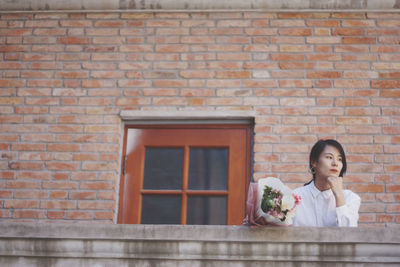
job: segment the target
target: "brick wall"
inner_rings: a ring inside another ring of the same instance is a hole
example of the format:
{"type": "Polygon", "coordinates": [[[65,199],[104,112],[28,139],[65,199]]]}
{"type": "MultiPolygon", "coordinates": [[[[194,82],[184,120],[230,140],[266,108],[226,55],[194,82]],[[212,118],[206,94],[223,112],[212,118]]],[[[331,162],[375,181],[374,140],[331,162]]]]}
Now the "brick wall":
{"type": "Polygon", "coordinates": [[[254,146],[254,178],[275,175],[293,187],[311,179],[307,169],[309,150],[318,138],[334,137],[344,145],[350,163],[345,185],[362,196],[360,224],[364,226],[399,227],[400,218],[400,13],[272,13],[250,12],[208,13],[111,13],[39,13],[1,14],[0,27],[0,176],[0,220],[93,221],[113,223],[117,209],[122,123],[118,113],[122,110],[256,110],[254,146]]]}

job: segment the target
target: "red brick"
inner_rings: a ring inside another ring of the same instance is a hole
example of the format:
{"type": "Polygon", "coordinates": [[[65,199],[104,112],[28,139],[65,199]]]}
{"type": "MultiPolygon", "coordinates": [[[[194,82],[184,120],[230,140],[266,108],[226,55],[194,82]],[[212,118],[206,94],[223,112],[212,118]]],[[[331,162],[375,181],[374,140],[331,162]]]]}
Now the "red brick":
{"type": "Polygon", "coordinates": [[[72,172],[71,179],[74,180],[98,180],[97,174],[93,172],[74,172],[73,174],[72,172]]]}
{"type": "Polygon", "coordinates": [[[205,104],[205,99],[203,98],[190,98],[188,104],[188,105],[193,106],[201,106],[205,104]]]}
{"type": "Polygon", "coordinates": [[[369,86],[369,81],[361,80],[335,80],[334,82],[334,86],[340,88],[368,88],[369,86]]]}
{"type": "Polygon", "coordinates": [[[46,165],[47,169],[55,171],[76,170],[78,169],[79,165],[78,163],[57,162],[56,162],[47,162],[46,165]]]}
{"type": "Polygon", "coordinates": [[[33,34],[36,35],[43,36],[62,36],[66,35],[66,29],[57,28],[53,29],[39,28],[38,29],[34,29],[33,34]]]}
{"type": "Polygon", "coordinates": [[[42,201],[40,204],[40,208],[45,209],[59,209],[63,210],[74,209],[76,208],[76,201],[60,200],[50,200],[48,201],[42,201]]]}
{"type": "Polygon", "coordinates": [[[345,128],[342,126],[314,126],[309,128],[309,132],[312,134],[330,134],[334,132],[335,133],[341,134],[345,133],[345,128]]]}
{"type": "MultiPolygon", "coordinates": [[[[398,89],[400,88],[400,80],[375,80],[371,81],[371,87],[374,88],[397,88],[392,90],[386,90],[387,92],[391,92],[392,95],[393,93],[393,97],[397,97],[395,96],[398,95],[400,91],[396,89],[398,89]]],[[[390,94],[389,95],[390,97],[390,94]]]]}
{"type": "Polygon", "coordinates": [[[114,204],[113,202],[97,201],[79,201],[78,206],[79,209],[84,209],[89,210],[87,209],[94,210],[113,210],[114,208],[114,204]]]}
{"type": "Polygon", "coordinates": [[[278,87],[277,81],[275,80],[260,80],[256,79],[258,80],[246,80],[243,82],[245,87],[254,88],[271,88],[278,87]]]}
{"type": "Polygon", "coordinates": [[[310,28],[279,28],[279,34],[281,35],[298,36],[311,36],[312,34],[312,29],[310,28]]]}
{"type": "Polygon", "coordinates": [[[86,37],[60,37],[58,40],[59,43],[62,44],[67,44],[65,45],[74,44],[88,44],[90,43],[90,39],[86,37]]]}
{"type": "Polygon", "coordinates": [[[25,85],[25,81],[23,80],[4,79],[0,79],[0,87],[23,87],[25,85]]]}
{"type": "Polygon", "coordinates": [[[120,21],[116,20],[114,21],[108,20],[110,21],[96,21],[93,26],[96,27],[114,28],[120,28],[125,27],[126,23],[125,21],[120,21]]]}
{"type": "Polygon", "coordinates": [[[78,184],[75,182],[70,182],[58,181],[56,182],[43,182],[43,188],[48,189],[76,189],[78,188],[78,184]]]}
{"type": "Polygon", "coordinates": [[[338,27],[339,25],[339,21],[337,20],[307,20],[306,23],[307,26],[318,27],[330,27],[328,28],[334,27],[338,27]]]}
{"type": "Polygon", "coordinates": [[[11,150],[20,151],[44,151],[45,149],[45,145],[43,144],[28,144],[21,143],[17,144],[12,144],[11,149],[11,150]]]}
{"type": "MultiPolygon", "coordinates": [[[[249,52],[277,52],[278,50],[278,46],[276,45],[270,45],[260,44],[256,44],[254,45],[247,45],[244,47],[244,51],[249,52]]],[[[286,52],[285,50],[284,52],[286,52]]]]}
{"type": "Polygon", "coordinates": [[[344,45],[338,45],[334,47],[334,51],[340,53],[344,52],[345,53],[349,52],[360,53],[367,53],[369,52],[369,48],[366,46],[362,46],[344,45]]]}
{"type": "Polygon", "coordinates": [[[340,125],[343,124],[349,125],[360,124],[371,124],[371,120],[368,118],[350,117],[341,117],[336,119],[336,123],[340,125]]]}
{"type": "Polygon", "coordinates": [[[307,74],[307,78],[316,79],[336,79],[341,77],[341,73],[337,71],[308,71],[307,74]]]}
{"type": "Polygon", "coordinates": [[[177,96],[179,92],[179,90],[177,89],[144,89],[143,91],[143,95],[148,96],[177,96]]]}
{"type": "Polygon", "coordinates": [[[341,38],[339,37],[334,37],[330,36],[328,37],[324,37],[320,36],[322,37],[306,37],[306,43],[311,44],[336,44],[341,43],[341,38]]]}
{"type": "Polygon", "coordinates": [[[8,115],[6,116],[0,115],[0,123],[21,123],[22,121],[22,117],[20,116],[12,116],[8,115]]]}
{"type": "Polygon", "coordinates": [[[341,60],[341,56],[336,54],[331,54],[327,53],[329,54],[316,54],[306,55],[307,60],[318,61],[324,61],[322,60],[331,61],[337,61],[341,60]]]}
{"type": "Polygon", "coordinates": [[[239,79],[250,78],[250,72],[248,71],[217,71],[216,74],[216,78],[229,79],[239,79]]]}
{"type": "Polygon", "coordinates": [[[112,212],[96,212],[95,215],[95,219],[100,220],[113,220],[114,216],[114,213],[112,212]]]}
{"type": "Polygon", "coordinates": [[[48,192],[44,191],[33,191],[29,190],[29,191],[24,190],[22,191],[15,191],[14,196],[18,199],[43,199],[48,198],[48,192]]]}
{"type": "Polygon", "coordinates": [[[48,216],[46,216],[46,211],[34,210],[16,210],[15,209],[13,218],[31,219],[44,219],[48,216]]]}
{"type": "MultiPolygon", "coordinates": [[[[12,191],[0,190],[0,198],[12,198],[13,193],[12,191]]],[[[0,177],[3,178],[3,176],[0,177]]]]}
{"type": "Polygon", "coordinates": [[[70,192],[69,194],[69,198],[72,199],[96,199],[96,194],[98,194],[94,191],[80,191],[78,192],[70,192]]]}
{"type": "Polygon", "coordinates": [[[87,72],[85,72],[79,71],[81,72],[73,71],[64,72],[66,71],[62,72],[56,72],[55,77],[58,78],[67,78],[67,79],[71,78],[75,79],[80,78],[87,78],[88,76],[87,72]]]}
{"type": "Polygon", "coordinates": [[[313,47],[310,45],[280,45],[280,47],[279,51],[282,52],[288,53],[295,52],[313,52],[313,47]]]}
{"type": "Polygon", "coordinates": [[[57,151],[61,152],[72,151],[80,151],[80,145],[78,144],[48,144],[47,147],[47,151],[57,151]]]}
{"type": "Polygon", "coordinates": [[[180,72],[180,76],[183,78],[189,79],[194,78],[194,79],[201,78],[213,78],[214,74],[214,72],[213,71],[195,70],[197,71],[191,70],[187,70],[189,71],[182,71],[180,72]]]}
{"type": "Polygon", "coordinates": [[[343,37],[343,44],[376,44],[376,38],[374,37],[343,37]]]}
{"type": "Polygon", "coordinates": [[[34,62],[30,64],[31,69],[45,69],[49,70],[60,69],[62,68],[62,65],[59,63],[47,62],[43,62],[37,63],[39,62],[34,62]]]}
{"type": "Polygon", "coordinates": [[[400,21],[398,20],[378,20],[377,23],[378,26],[385,27],[399,27],[400,25],[400,21]]]}
{"type": "Polygon", "coordinates": [[[379,78],[386,79],[394,79],[399,78],[400,80],[400,71],[396,72],[380,72],[379,74],[379,78]]]}
{"type": "Polygon", "coordinates": [[[395,217],[392,215],[384,215],[379,214],[378,216],[377,214],[377,222],[380,223],[388,223],[393,222],[395,221],[395,217]]]}
{"type": "MultiPolygon", "coordinates": [[[[245,31],[246,35],[251,36],[273,36],[277,35],[278,30],[275,28],[246,28],[245,31]]],[[[221,32],[223,32],[223,29],[220,29],[221,32]]],[[[254,42],[254,39],[253,40],[254,42]]]]}
{"type": "Polygon", "coordinates": [[[104,79],[100,80],[83,80],[82,83],[82,87],[85,88],[99,88],[110,87],[114,87],[115,85],[115,81],[111,80],[107,80],[104,79]]]}
{"type": "Polygon", "coordinates": [[[66,216],[68,219],[79,220],[89,220],[93,219],[93,214],[92,212],[74,211],[68,211],[66,216]]]}
{"type": "Polygon", "coordinates": [[[376,215],[374,214],[360,214],[359,219],[359,223],[368,223],[375,222],[376,220],[376,215]]]}
{"type": "Polygon", "coordinates": [[[348,186],[347,184],[347,188],[355,192],[360,193],[380,193],[384,192],[384,185],[374,184],[349,184],[348,186]]]}
{"type": "Polygon", "coordinates": [[[291,53],[285,54],[282,53],[278,54],[271,54],[270,56],[272,60],[277,61],[297,61],[304,60],[304,55],[300,54],[289,54],[291,53]]]}
{"type": "Polygon", "coordinates": [[[0,27],[0,36],[19,36],[30,35],[32,33],[32,29],[1,29],[0,27]]]}
{"type": "Polygon", "coordinates": [[[54,28],[58,26],[58,21],[56,20],[29,20],[25,22],[25,27],[33,27],[37,28],[41,27],[48,28],[54,28]]]}
{"type": "Polygon", "coordinates": [[[74,154],[73,156],[73,160],[76,161],[94,161],[98,160],[98,155],[94,154],[86,154],[83,153],[79,154],[74,154]]]}
{"type": "Polygon", "coordinates": [[[30,87],[60,87],[62,83],[62,81],[60,80],[53,80],[48,79],[44,80],[28,80],[28,84],[26,84],[30,87]]]}
{"type": "Polygon", "coordinates": [[[310,80],[281,80],[280,82],[280,86],[283,87],[311,87],[312,85],[312,81],[310,80]]]}
{"type": "Polygon", "coordinates": [[[67,199],[68,195],[67,191],[52,191],[50,195],[50,198],[53,199],[67,199]]]}
{"type": "Polygon", "coordinates": [[[193,97],[208,96],[213,96],[215,95],[215,91],[212,89],[181,89],[181,96],[193,97]]]}
{"type": "Polygon", "coordinates": [[[114,184],[113,183],[105,182],[81,182],[80,185],[80,189],[89,190],[98,190],[96,191],[103,190],[111,190],[114,188],[114,184]]]}
{"type": "Polygon", "coordinates": [[[39,201],[37,200],[4,200],[4,208],[15,209],[26,209],[39,208],[39,201]]]}
{"type": "Polygon", "coordinates": [[[39,189],[41,186],[40,182],[34,182],[16,181],[9,181],[11,182],[6,182],[6,188],[15,189],[39,189]]]}
{"type": "MultiPolygon", "coordinates": [[[[342,26],[347,27],[376,27],[375,20],[366,20],[358,19],[356,20],[341,20],[342,26]]],[[[372,29],[368,29],[369,32],[372,29]]]]}
{"type": "Polygon", "coordinates": [[[65,213],[67,212],[63,211],[48,211],[48,218],[51,219],[64,219],[65,217],[65,213]]]}
{"type": "Polygon", "coordinates": [[[21,72],[21,77],[24,78],[51,78],[53,75],[53,73],[49,71],[25,71],[21,72]]]}
{"type": "Polygon", "coordinates": [[[361,36],[364,36],[366,33],[365,29],[359,28],[336,28],[332,30],[332,35],[350,36],[358,35],[361,36]]]}
{"type": "Polygon", "coordinates": [[[314,67],[314,63],[310,62],[280,62],[280,68],[283,69],[313,69],[314,67]]]}
{"type": "Polygon", "coordinates": [[[41,180],[50,180],[51,177],[50,172],[36,171],[23,171],[17,173],[17,178],[24,179],[41,180]]]}

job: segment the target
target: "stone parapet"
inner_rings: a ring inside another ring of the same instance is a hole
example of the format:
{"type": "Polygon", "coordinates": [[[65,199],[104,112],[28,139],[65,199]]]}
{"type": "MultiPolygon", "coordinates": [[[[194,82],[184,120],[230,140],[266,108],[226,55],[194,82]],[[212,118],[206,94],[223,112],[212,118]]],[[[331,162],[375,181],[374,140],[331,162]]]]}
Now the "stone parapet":
{"type": "Polygon", "coordinates": [[[306,0],[298,1],[252,0],[248,1],[232,0],[222,0],[218,1],[212,0],[115,0],[71,0],[67,1],[49,0],[16,0],[12,1],[2,1],[0,4],[0,10],[32,11],[45,10],[135,10],[182,10],[186,11],[191,10],[268,10],[291,10],[289,9],[299,10],[303,9],[310,10],[322,9],[341,10],[384,10],[389,11],[400,7],[399,1],[393,0],[365,0],[349,1],[341,0],[337,1],[327,0],[306,0]]]}
{"type": "Polygon", "coordinates": [[[86,224],[8,223],[1,223],[0,232],[0,266],[196,266],[264,266],[268,263],[274,266],[384,266],[398,266],[400,262],[400,229],[356,228],[310,228],[278,227],[252,228],[241,226],[191,226],[169,225],[132,225],[86,224]]]}

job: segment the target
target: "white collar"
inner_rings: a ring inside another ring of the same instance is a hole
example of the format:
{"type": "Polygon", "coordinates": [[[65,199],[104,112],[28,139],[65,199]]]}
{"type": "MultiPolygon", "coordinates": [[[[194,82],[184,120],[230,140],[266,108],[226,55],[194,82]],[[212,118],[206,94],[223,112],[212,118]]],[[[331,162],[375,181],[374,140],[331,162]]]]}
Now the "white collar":
{"type": "Polygon", "coordinates": [[[333,194],[331,189],[326,190],[322,191],[320,191],[315,185],[313,180],[309,185],[308,187],[313,197],[313,198],[317,198],[320,194],[326,199],[330,198],[332,195],[333,194]]]}

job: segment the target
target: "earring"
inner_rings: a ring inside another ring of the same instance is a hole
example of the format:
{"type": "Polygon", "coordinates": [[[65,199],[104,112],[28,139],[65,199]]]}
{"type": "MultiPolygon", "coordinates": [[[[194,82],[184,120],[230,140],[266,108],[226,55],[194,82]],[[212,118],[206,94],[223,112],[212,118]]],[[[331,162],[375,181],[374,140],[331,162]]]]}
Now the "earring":
{"type": "Polygon", "coordinates": [[[310,170],[313,175],[317,172],[316,171],[314,167],[311,167],[310,170]]]}

